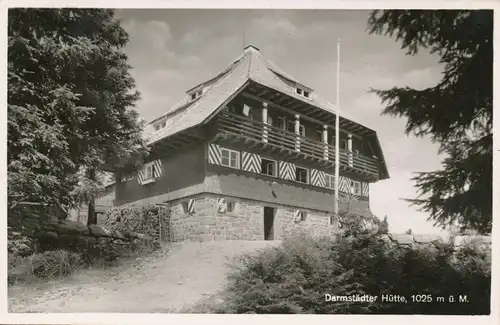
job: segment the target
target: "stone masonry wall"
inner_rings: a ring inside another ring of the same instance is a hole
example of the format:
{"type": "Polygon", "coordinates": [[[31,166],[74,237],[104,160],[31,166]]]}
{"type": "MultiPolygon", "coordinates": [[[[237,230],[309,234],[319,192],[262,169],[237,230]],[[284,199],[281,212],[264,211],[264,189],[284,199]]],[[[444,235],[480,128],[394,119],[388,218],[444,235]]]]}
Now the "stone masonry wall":
{"type": "Polygon", "coordinates": [[[332,236],[338,232],[338,224],[330,224],[328,213],[306,209],[307,215],[304,221],[296,221],[293,208],[277,205],[272,205],[256,201],[205,194],[205,195],[172,202],[171,209],[172,213],[171,234],[173,241],[199,241],[222,240],[264,240],[264,206],[270,206],[276,208],[274,223],[274,234],[273,239],[280,240],[288,236],[305,231],[314,236],[332,236]],[[217,198],[225,198],[230,202],[234,202],[234,210],[230,212],[218,213],[217,204],[217,198]],[[193,198],[195,198],[194,213],[186,213],[183,204],[193,198]]]}
{"type": "Polygon", "coordinates": [[[128,249],[144,241],[153,241],[151,237],[134,232],[129,232],[110,230],[99,225],[92,225],[88,226],[80,222],[71,220],[66,220],[51,211],[44,211],[40,209],[22,209],[9,217],[8,236],[8,252],[17,255],[27,256],[36,251],[41,252],[49,250],[56,250],[61,249],[78,252],[86,252],[96,256],[112,251],[119,251],[124,249],[128,249]]]}
{"type": "Polygon", "coordinates": [[[276,239],[283,239],[289,236],[293,236],[299,233],[306,233],[315,237],[332,237],[339,232],[339,227],[337,222],[330,224],[330,217],[327,213],[318,211],[308,210],[305,221],[295,221],[294,213],[294,209],[279,208],[276,215],[277,221],[277,229],[279,232],[276,239]]]}

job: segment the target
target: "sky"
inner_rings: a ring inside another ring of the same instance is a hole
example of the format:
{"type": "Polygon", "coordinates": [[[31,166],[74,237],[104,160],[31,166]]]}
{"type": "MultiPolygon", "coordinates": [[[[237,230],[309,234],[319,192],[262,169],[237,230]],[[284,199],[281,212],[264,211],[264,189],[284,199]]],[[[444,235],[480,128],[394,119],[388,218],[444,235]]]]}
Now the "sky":
{"type": "Polygon", "coordinates": [[[389,170],[390,178],[370,185],[370,208],[379,219],[387,215],[390,232],[402,233],[411,228],[414,234],[442,234],[442,230],[427,220],[428,214],[408,205],[402,198],[415,198],[417,194],[412,178],[415,172],[433,171],[440,168],[442,159],[438,154],[438,145],[425,138],[418,138],[404,133],[406,118],[381,115],[384,106],[376,95],[368,92],[370,88],[381,89],[408,86],[419,90],[438,84],[443,68],[438,62],[439,58],[424,51],[414,56],[407,56],[396,41],[386,36],[370,35],[367,30],[369,11],[357,10],[225,10],[169,9],[139,10],[121,9],[116,12],[131,40],[125,49],[132,67],[131,73],[142,96],[136,107],[141,117],[148,121],[159,115],[183,98],[188,89],[214,76],[241,54],[245,46],[251,44],[259,48],[263,55],[293,77],[319,94],[328,101],[335,103],[337,46],[336,39],[340,37],[340,108],[359,122],[377,131],[389,170]]]}

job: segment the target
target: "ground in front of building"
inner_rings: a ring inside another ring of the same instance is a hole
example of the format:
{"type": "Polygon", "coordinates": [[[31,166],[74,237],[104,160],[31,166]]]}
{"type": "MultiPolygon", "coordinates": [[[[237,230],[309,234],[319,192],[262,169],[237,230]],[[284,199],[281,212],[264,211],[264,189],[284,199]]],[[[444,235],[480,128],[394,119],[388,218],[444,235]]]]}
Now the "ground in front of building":
{"type": "Polygon", "coordinates": [[[35,290],[33,285],[22,285],[9,288],[9,312],[26,312],[63,313],[95,312],[134,313],[173,313],[183,311],[223,289],[229,269],[227,263],[239,255],[275,245],[279,245],[280,241],[214,241],[210,242],[192,242],[176,243],[169,247],[165,247],[159,252],[132,262],[107,270],[88,270],[82,271],[66,279],[41,286],[35,290]]]}

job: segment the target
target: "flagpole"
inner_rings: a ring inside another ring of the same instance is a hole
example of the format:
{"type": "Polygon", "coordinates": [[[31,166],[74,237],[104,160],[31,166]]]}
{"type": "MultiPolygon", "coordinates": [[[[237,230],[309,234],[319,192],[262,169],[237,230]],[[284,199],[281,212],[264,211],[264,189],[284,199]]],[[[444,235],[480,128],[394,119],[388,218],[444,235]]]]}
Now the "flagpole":
{"type": "Polygon", "coordinates": [[[338,194],[339,188],[339,113],[340,103],[339,99],[340,89],[340,37],[337,40],[337,61],[336,84],[336,103],[335,126],[335,188],[334,211],[335,215],[338,216],[339,204],[339,192],[338,194]]]}

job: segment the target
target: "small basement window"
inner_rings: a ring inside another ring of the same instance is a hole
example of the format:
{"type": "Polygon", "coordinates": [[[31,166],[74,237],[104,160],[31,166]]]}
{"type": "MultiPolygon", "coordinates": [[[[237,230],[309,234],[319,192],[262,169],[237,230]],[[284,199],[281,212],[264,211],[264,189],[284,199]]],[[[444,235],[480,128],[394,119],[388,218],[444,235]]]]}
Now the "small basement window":
{"type": "Polygon", "coordinates": [[[182,205],[183,211],[184,213],[188,213],[189,211],[189,206],[187,201],[183,202],[182,201],[182,205]]]}
{"type": "Polygon", "coordinates": [[[127,182],[134,179],[135,177],[135,175],[133,174],[125,174],[122,178],[122,182],[127,182]]]}
{"type": "Polygon", "coordinates": [[[240,169],[239,168],[240,162],[240,153],[237,151],[232,150],[224,148],[221,148],[221,163],[223,166],[240,169]]]}
{"type": "Polygon", "coordinates": [[[357,195],[357,196],[361,195],[361,183],[358,181],[351,181],[351,192],[353,195],[357,195]]]}
{"type": "Polygon", "coordinates": [[[235,202],[233,201],[228,201],[227,204],[227,212],[233,212],[235,208],[235,202]]]}
{"type": "Polygon", "coordinates": [[[302,183],[308,183],[308,169],[303,168],[299,167],[296,167],[296,178],[295,180],[302,183]]]}
{"type": "Polygon", "coordinates": [[[262,158],[261,167],[261,173],[266,175],[273,176],[275,177],[277,173],[277,162],[273,160],[262,158]]]}

